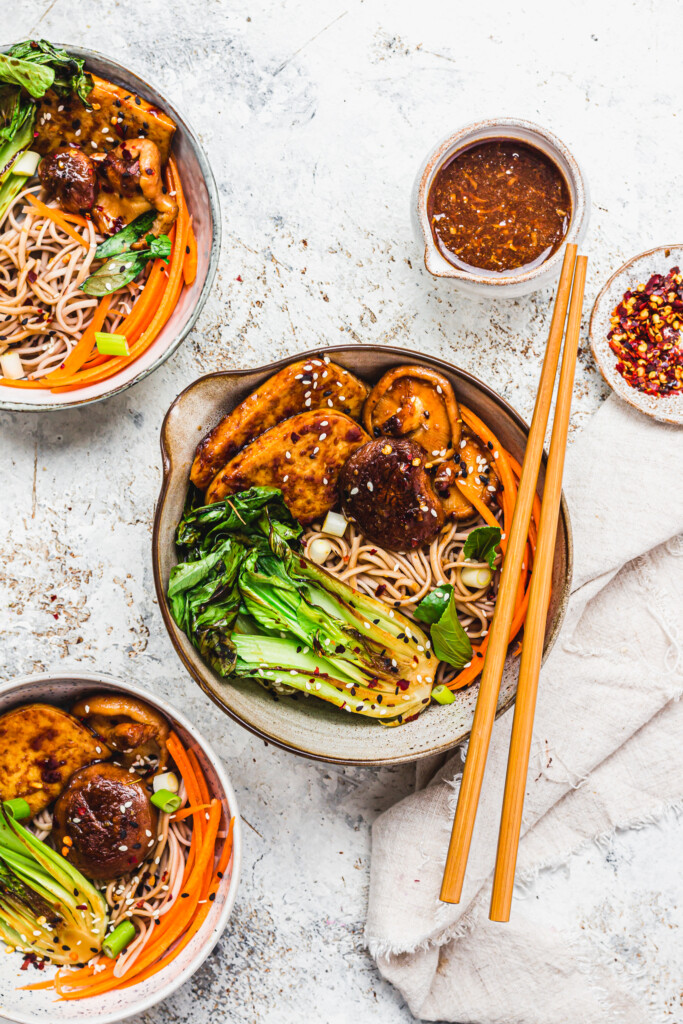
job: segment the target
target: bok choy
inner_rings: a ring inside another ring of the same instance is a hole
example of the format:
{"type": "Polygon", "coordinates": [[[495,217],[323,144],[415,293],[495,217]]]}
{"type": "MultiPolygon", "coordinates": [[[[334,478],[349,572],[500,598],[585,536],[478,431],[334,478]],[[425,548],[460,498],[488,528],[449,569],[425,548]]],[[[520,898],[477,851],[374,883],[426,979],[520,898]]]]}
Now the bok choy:
{"type": "Polygon", "coordinates": [[[173,617],[214,670],[224,677],[253,679],[277,693],[301,692],[319,698],[351,712],[395,725],[420,713],[429,703],[437,661],[422,630],[407,618],[375,599],[351,589],[301,554],[298,538],[302,530],[288,512],[278,489],[252,488],[214,505],[186,509],[175,539],[183,560],[171,570],[167,598],[173,617]]]}
{"type": "Polygon", "coordinates": [[[108,920],[105,899],[89,881],[65,859],[31,833],[0,805],[0,935],[10,946],[48,958],[52,962],[65,965],[86,962],[100,949],[105,936],[108,920]]]}

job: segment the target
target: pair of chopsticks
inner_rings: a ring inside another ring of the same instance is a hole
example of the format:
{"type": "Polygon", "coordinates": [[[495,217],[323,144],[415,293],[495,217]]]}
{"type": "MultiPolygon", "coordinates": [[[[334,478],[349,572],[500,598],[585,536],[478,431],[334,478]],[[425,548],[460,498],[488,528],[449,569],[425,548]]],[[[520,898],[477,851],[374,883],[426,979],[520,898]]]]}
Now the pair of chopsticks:
{"type": "Polygon", "coordinates": [[[567,328],[543,496],[524,635],[489,919],[500,922],[509,920],[538,685],[550,591],[569,419],[581,323],[587,256],[577,256],[577,245],[567,244],[565,252],[531,426],[529,432],[516,501],[481,680],[440,896],[443,902],[459,903],[462,889],[510,635],[514,607],[537,484],[565,324],[567,328]]]}

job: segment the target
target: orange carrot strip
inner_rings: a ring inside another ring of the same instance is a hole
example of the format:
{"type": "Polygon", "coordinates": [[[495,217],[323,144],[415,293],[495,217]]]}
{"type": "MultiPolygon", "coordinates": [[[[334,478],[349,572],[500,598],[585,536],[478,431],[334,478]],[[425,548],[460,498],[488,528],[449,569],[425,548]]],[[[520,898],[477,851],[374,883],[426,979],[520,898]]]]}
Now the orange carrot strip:
{"type": "Polygon", "coordinates": [[[90,355],[95,344],[95,333],[101,330],[112,300],[112,295],[105,295],[100,301],[90,323],[83,333],[79,341],[69,354],[62,365],[44,378],[45,386],[49,386],[48,382],[62,375],[69,375],[78,371],[90,355]]]}
{"type": "Polygon", "coordinates": [[[191,285],[196,278],[197,268],[197,259],[198,259],[196,238],[192,224],[192,219],[190,216],[190,222],[188,232],[186,247],[186,254],[183,263],[183,276],[186,285],[191,285]]]}
{"type": "Polygon", "coordinates": [[[184,820],[188,817],[196,813],[207,810],[210,806],[209,802],[198,805],[194,805],[183,808],[172,815],[170,821],[180,822],[184,820]]]}
{"type": "MultiPolygon", "coordinates": [[[[476,489],[469,486],[466,480],[462,481],[458,479],[456,483],[458,487],[469,502],[470,501],[482,517],[489,525],[498,528],[500,525],[490,510],[482,500],[476,495],[476,489]]],[[[505,542],[501,540],[501,547],[504,547],[505,542]]]]}
{"type": "Polygon", "coordinates": [[[32,194],[28,194],[26,198],[42,215],[48,217],[67,234],[82,245],[87,249],[89,248],[89,242],[84,239],[65,219],[61,212],[51,208],[37,199],[32,194]]]}

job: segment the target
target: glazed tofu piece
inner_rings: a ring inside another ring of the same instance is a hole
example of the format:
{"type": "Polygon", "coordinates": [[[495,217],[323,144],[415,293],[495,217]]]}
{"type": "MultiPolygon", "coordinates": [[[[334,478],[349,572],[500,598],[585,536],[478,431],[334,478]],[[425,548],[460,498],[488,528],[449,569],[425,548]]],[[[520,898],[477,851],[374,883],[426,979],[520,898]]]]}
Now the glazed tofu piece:
{"type": "Polygon", "coordinates": [[[366,385],[347,370],[331,362],[327,363],[322,359],[313,358],[292,363],[267,380],[243,401],[210,432],[198,445],[191,473],[191,481],[200,489],[205,489],[214,477],[243,447],[270,428],[298,413],[317,409],[341,411],[356,419],[360,419],[361,411],[368,393],[366,385]]]}
{"type": "Polygon", "coordinates": [[[60,795],[74,772],[87,765],[110,756],[111,751],[74,717],[60,708],[37,703],[20,707],[0,716],[0,799],[5,800],[21,797],[27,801],[33,814],[39,813],[60,795]]]}
{"type": "Polygon", "coordinates": [[[338,500],[338,480],[341,469],[351,454],[370,439],[358,423],[342,412],[315,410],[298,414],[271,428],[246,447],[215,476],[206,493],[207,504],[217,502],[229,495],[253,486],[273,486],[281,489],[285,503],[294,517],[305,525],[319,518],[336,505],[338,500]]]}
{"type": "Polygon", "coordinates": [[[93,75],[94,86],[88,97],[93,108],[88,110],[75,93],[65,99],[50,89],[37,104],[35,149],[44,156],[67,144],[72,143],[81,146],[88,155],[97,152],[108,152],[126,140],[146,138],[155,143],[159,149],[162,166],[168,160],[176,124],[169,116],[133,92],[93,75]]]}

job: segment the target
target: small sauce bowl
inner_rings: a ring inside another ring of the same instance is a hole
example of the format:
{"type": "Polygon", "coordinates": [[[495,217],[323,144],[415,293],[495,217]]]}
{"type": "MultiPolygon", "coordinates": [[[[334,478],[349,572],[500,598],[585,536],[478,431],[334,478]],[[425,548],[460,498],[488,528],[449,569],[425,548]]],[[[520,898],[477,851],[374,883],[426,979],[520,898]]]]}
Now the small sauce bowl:
{"type": "Polygon", "coordinates": [[[425,268],[434,276],[451,279],[461,291],[475,297],[518,297],[548,286],[559,276],[566,242],[580,244],[585,236],[590,212],[590,198],[587,183],[576,160],[564,144],[549,131],[532,123],[512,118],[502,118],[475,122],[448,136],[431,152],[420,168],[414,185],[411,203],[413,225],[418,241],[424,249],[425,268]],[[513,271],[502,273],[461,269],[445,258],[434,239],[428,209],[430,191],[438,171],[457,154],[475,144],[490,140],[513,140],[536,148],[555,164],[562,174],[568,187],[571,201],[571,215],[566,235],[560,247],[541,264],[523,272],[513,271]]]}

